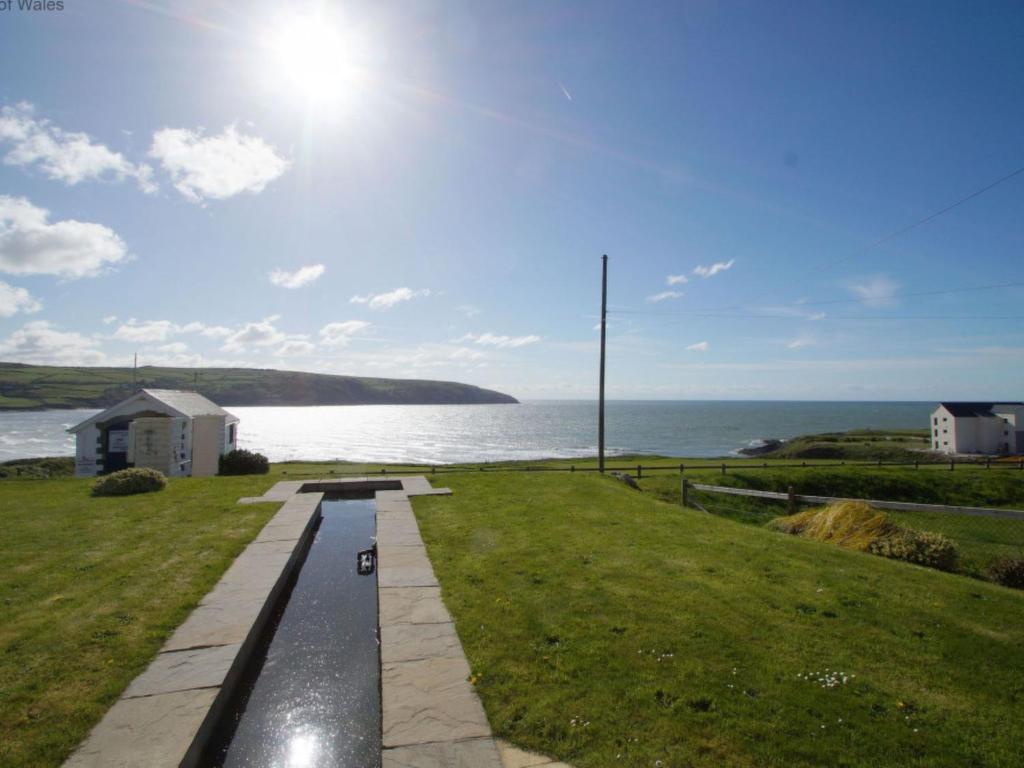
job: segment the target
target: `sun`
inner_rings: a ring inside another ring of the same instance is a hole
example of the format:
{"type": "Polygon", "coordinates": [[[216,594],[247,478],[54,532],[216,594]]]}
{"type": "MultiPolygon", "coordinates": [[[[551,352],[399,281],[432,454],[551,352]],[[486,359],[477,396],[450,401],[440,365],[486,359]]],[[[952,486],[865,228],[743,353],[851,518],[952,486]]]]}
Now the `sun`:
{"type": "Polygon", "coordinates": [[[272,53],[272,68],[283,79],[286,88],[310,102],[329,104],[349,101],[366,84],[366,74],[361,62],[365,59],[363,47],[357,35],[343,32],[333,20],[317,16],[298,16],[281,21],[269,36],[269,47],[272,53]]]}

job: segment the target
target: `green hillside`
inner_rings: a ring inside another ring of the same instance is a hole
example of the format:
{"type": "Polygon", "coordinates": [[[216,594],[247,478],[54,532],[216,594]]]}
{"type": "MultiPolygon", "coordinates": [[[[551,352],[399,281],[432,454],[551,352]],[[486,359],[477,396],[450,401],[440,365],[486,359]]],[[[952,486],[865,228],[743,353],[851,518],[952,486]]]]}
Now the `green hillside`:
{"type": "Polygon", "coordinates": [[[168,368],[144,366],[134,371],[130,368],[36,366],[13,363],[0,363],[0,410],[20,410],[107,407],[129,396],[139,388],[193,389],[222,406],[349,405],[370,404],[476,404],[517,403],[516,399],[503,393],[455,382],[357,377],[262,369],[228,368],[168,368]]]}

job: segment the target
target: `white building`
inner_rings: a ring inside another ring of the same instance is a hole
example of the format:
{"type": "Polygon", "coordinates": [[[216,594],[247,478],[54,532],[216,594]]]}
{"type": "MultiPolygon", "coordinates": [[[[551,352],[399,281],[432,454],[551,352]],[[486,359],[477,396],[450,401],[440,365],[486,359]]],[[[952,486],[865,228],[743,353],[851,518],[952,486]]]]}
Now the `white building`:
{"type": "Polygon", "coordinates": [[[942,402],[931,416],[931,444],[933,450],[950,454],[980,454],[993,455],[1024,454],[1024,403],[1016,402],[999,403],[961,402],[942,402]]]}
{"type": "Polygon", "coordinates": [[[69,429],[76,437],[76,476],[92,476],[130,467],[147,467],[159,470],[169,476],[210,476],[218,473],[219,456],[236,448],[238,419],[198,393],[174,390],[142,389],[134,395],[69,429]]]}

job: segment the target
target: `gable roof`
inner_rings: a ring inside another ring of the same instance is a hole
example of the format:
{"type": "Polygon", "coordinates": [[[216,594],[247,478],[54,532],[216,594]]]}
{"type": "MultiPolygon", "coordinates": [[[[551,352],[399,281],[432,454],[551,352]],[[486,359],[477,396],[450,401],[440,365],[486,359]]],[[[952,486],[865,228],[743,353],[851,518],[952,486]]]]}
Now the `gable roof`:
{"type": "Polygon", "coordinates": [[[129,404],[142,400],[147,400],[154,404],[160,405],[175,415],[190,418],[209,415],[225,417],[228,423],[238,422],[237,418],[198,393],[179,390],[155,389],[141,389],[130,397],[96,414],[82,422],[68,429],[68,433],[75,433],[88,426],[103,420],[129,404]]]}
{"type": "Polygon", "coordinates": [[[943,402],[939,405],[946,409],[949,413],[955,417],[990,417],[994,415],[992,409],[997,405],[1020,406],[1024,406],[1024,403],[1018,402],[943,402]]]}

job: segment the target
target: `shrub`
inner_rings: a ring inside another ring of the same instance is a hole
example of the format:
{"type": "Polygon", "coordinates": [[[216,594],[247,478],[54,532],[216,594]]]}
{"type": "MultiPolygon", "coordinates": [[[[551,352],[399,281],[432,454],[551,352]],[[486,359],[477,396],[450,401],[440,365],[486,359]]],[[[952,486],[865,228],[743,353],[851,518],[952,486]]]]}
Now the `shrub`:
{"type": "Polygon", "coordinates": [[[219,475],[236,475],[267,474],[269,470],[269,462],[266,456],[258,453],[242,449],[236,449],[219,457],[219,475]]]}
{"type": "Polygon", "coordinates": [[[1024,558],[1005,558],[994,561],[989,567],[988,574],[991,580],[1004,586],[1019,589],[1024,589],[1024,558]]]}
{"type": "Polygon", "coordinates": [[[867,551],[880,556],[901,560],[945,571],[955,571],[958,560],[958,554],[955,543],[941,534],[901,528],[895,532],[871,543],[867,551]]]}
{"type": "Polygon", "coordinates": [[[905,528],[891,521],[884,513],[874,510],[863,502],[835,502],[825,507],[809,509],[794,515],[774,519],[767,524],[771,529],[889,558],[901,560],[945,571],[954,571],[958,561],[958,553],[954,542],[940,534],[905,528]]]}
{"type": "Polygon", "coordinates": [[[167,481],[166,477],[159,471],[149,468],[130,468],[102,476],[96,480],[91,493],[96,496],[117,496],[138,494],[159,491],[165,488],[167,481]]]}

